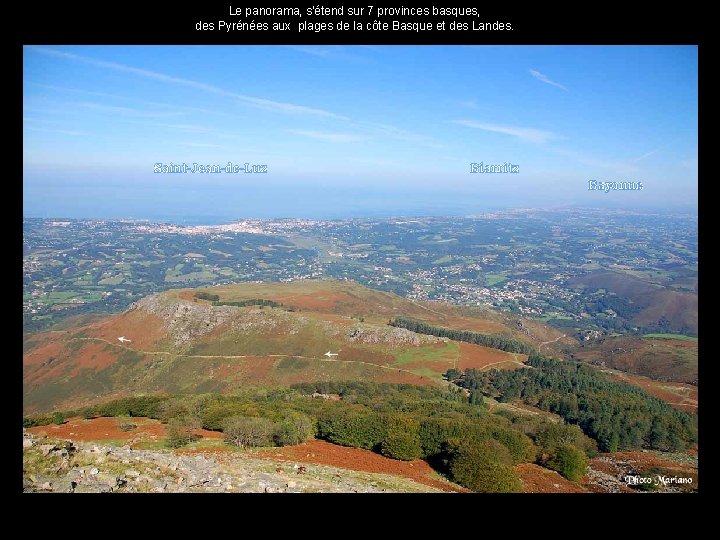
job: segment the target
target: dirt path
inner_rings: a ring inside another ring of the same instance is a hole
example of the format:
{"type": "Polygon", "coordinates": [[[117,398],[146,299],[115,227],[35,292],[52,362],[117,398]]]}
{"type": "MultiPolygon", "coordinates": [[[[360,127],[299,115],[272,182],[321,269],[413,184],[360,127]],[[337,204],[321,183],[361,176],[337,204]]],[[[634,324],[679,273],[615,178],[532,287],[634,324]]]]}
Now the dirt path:
{"type": "Polygon", "coordinates": [[[440,316],[444,319],[446,319],[447,315],[427,307],[417,302],[413,301],[411,301],[412,304],[416,306],[440,316]]]}
{"type": "Polygon", "coordinates": [[[547,341],[541,343],[538,348],[538,353],[542,348],[543,346],[552,343],[554,343],[565,337],[567,337],[566,334],[564,334],[560,336],[553,340],[547,341]]]}
{"type": "Polygon", "coordinates": [[[490,363],[481,368],[481,372],[489,368],[494,365],[503,364],[507,363],[516,364],[523,367],[529,367],[524,363],[517,360],[501,360],[501,361],[490,363]]]}
{"type": "Polygon", "coordinates": [[[161,351],[145,351],[130,347],[101,338],[93,337],[76,337],[71,340],[102,342],[111,346],[146,355],[156,355],[186,358],[211,359],[236,359],[259,358],[296,358],[323,362],[338,363],[346,363],[361,364],[391,371],[405,372],[414,376],[432,381],[435,385],[438,382],[433,379],[405,369],[362,361],[354,360],[325,359],[321,358],[290,354],[240,355],[191,355],[161,351]]]}

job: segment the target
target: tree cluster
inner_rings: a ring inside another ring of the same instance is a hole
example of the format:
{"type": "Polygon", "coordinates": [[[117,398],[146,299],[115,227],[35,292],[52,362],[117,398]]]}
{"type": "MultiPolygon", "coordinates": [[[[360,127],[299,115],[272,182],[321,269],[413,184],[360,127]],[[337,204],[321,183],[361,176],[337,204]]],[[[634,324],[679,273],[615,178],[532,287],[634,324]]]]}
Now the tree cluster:
{"type": "Polygon", "coordinates": [[[435,336],[484,346],[508,352],[530,354],[534,352],[534,348],[525,343],[509,337],[498,335],[481,333],[465,330],[457,330],[434,326],[419,320],[406,317],[395,317],[389,323],[391,326],[403,328],[417,333],[435,336]]]}
{"type": "Polygon", "coordinates": [[[568,423],[577,425],[589,436],[596,440],[602,451],[632,450],[643,447],[667,451],[678,451],[686,448],[697,440],[696,417],[678,410],[634,385],[610,381],[605,375],[589,365],[577,362],[554,360],[537,355],[528,359],[529,368],[513,371],[480,371],[472,369],[466,370],[460,379],[456,379],[456,383],[470,390],[477,390],[503,401],[520,400],[528,404],[559,415],[568,423]]]}

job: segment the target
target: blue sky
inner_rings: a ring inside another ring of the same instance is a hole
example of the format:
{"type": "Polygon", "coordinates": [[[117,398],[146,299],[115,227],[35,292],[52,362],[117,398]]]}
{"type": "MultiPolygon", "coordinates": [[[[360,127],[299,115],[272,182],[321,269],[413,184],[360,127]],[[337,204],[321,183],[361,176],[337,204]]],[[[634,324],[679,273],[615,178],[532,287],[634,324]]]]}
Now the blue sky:
{"type": "Polygon", "coordinates": [[[331,217],[414,214],[470,214],[492,208],[569,205],[599,207],[695,210],[697,199],[697,47],[691,46],[176,46],[27,46],[24,50],[24,214],[29,217],[134,217],[195,216],[211,218],[268,217],[331,217]],[[152,172],[154,163],[228,163],[268,164],[268,175],[232,174],[159,175],[152,172]],[[588,179],[643,181],[644,191],[600,193],[586,190],[588,179]],[[520,174],[469,174],[470,162],[519,164],[520,174]]]}

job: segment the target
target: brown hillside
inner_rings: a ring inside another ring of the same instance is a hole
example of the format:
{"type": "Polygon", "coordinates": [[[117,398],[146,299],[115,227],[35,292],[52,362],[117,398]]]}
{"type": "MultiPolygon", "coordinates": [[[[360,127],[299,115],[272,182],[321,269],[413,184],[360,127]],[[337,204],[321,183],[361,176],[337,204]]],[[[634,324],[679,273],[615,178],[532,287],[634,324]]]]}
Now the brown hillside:
{"type": "Polygon", "coordinates": [[[194,290],[177,290],[149,296],[135,303],[124,313],[95,320],[82,326],[34,335],[25,340],[23,364],[24,409],[26,413],[45,411],[58,407],[75,407],[122,396],[152,392],[229,392],[246,385],[279,385],[322,380],[356,380],[427,385],[445,385],[441,375],[451,367],[517,369],[527,357],[475,345],[459,343],[388,326],[388,319],[400,314],[420,318],[439,325],[501,333],[532,341],[520,326],[504,324],[502,318],[484,310],[485,319],[449,306],[416,304],[398,296],[368,289],[352,282],[312,281],[283,284],[245,284],[210,289],[225,302],[260,298],[283,303],[283,308],[218,306],[196,298],[194,290]],[[328,350],[338,355],[326,357],[328,350]]]}
{"type": "MultiPolygon", "coordinates": [[[[23,370],[23,404],[26,413],[81,406],[117,397],[154,392],[185,393],[230,392],[247,385],[281,385],[322,380],[352,380],[446,386],[441,374],[451,368],[518,369],[527,360],[526,356],[412,332],[386,324],[396,314],[414,317],[438,326],[500,334],[522,340],[547,353],[562,350],[593,363],[641,373],[664,374],[670,365],[679,377],[692,378],[697,366],[696,350],[681,342],[638,340],[628,353],[613,351],[612,341],[580,348],[572,338],[538,322],[476,308],[412,302],[393,294],[375,291],[352,282],[323,280],[302,282],[246,284],[201,289],[227,302],[261,298],[284,304],[279,307],[213,305],[196,297],[196,290],[187,289],[170,291],[142,298],[122,314],[110,316],[80,326],[29,336],[24,343],[23,370]]],[[[656,395],[677,403],[679,397],[655,388],[656,395]]],[[[685,408],[693,404],[680,400],[685,408]]]]}
{"type": "Polygon", "coordinates": [[[697,342],[663,339],[651,339],[634,336],[612,336],[568,350],[577,359],[601,366],[616,369],[662,381],[671,381],[696,384],[698,377],[698,349],[697,342]]]}
{"type": "Polygon", "coordinates": [[[682,292],[651,283],[625,273],[601,270],[571,280],[569,286],[577,288],[602,288],[628,299],[640,309],[639,313],[634,317],[633,322],[642,325],[655,324],[664,316],[674,329],[686,328],[693,333],[698,332],[698,298],[696,293],[688,292],[682,292]]]}

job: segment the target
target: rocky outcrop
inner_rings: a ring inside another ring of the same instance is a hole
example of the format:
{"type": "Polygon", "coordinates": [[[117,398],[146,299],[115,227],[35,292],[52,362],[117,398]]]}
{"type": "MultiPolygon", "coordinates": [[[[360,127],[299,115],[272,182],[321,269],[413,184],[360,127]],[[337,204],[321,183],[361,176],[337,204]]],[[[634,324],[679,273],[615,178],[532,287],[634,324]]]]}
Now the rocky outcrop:
{"type": "Polygon", "coordinates": [[[130,305],[127,311],[140,310],[155,315],[164,321],[168,333],[176,345],[183,345],[208,333],[224,323],[238,313],[238,309],[231,306],[214,306],[207,304],[172,299],[163,294],[152,294],[130,305]]]}
{"type": "Polygon", "coordinates": [[[397,327],[359,324],[343,335],[343,330],[331,321],[312,320],[302,315],[281,310],[264,310],[240,308],[232,306],[218,306],[175,299],[164,294],[152,294],[132,304],[128,310],[140,310],[154,315],[163,320],[168,334],[177,346],[185,345],[225,324],[228,330],[244,333],[256,332],[272,332],[279,329],[289,335],[297,334],[309,325],[320,324],[324,335],[331,338],[342,337],[359,344],[385,344],[391,347],[416,346],[443,342],[442,338],[419,334],[397,327]]]}
{"type": "Polygon", "coordinates": [[[380,343],[388,345],[391,347],[410,346],[416,346],[444,342],[443,338],[412,332],[403,328],[396,327],[358,326],[348,332],[347,337],[352,342],[367,344],[375,344],[380,343]]]}
{"type": "Polygon", "coordinates": [[[136,450],[127,446],[119,447],[104,446],[88,443],[39,439],[24,430],[23,435],[23,492],[93,493],[172,492],[237,492],[270,493],[327,492],[439,492],[440,490],[403,478],[380,474],[356,472],[332,467],[256,459],[240,452],[226,452],[210,454],[179,453],[169,450],[136,450]]]}

